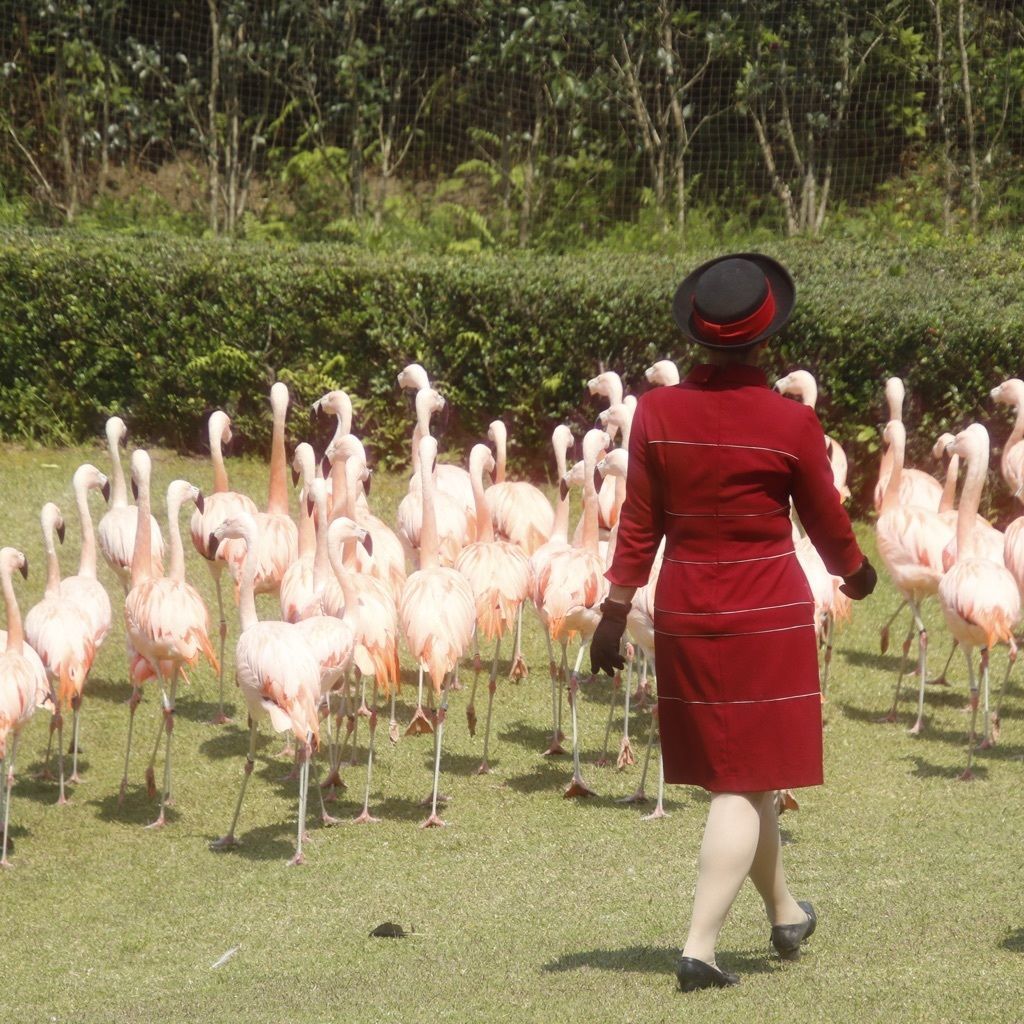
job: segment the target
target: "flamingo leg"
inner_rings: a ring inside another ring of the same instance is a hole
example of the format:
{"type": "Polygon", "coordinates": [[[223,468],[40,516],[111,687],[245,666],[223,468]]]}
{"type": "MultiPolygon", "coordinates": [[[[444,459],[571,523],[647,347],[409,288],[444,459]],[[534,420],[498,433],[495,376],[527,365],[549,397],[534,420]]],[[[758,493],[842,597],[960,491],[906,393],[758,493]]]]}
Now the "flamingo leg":
{"type": "MultiPolygon", "coordinates": [[[[352,745],[350,757],[350,766],[354,766],[358,765],[357,750],[358,730],[360,717],[369,717],[369,711],[366,705],[365,698],[365,691],[366,687],[365,678],[359,671],[360,698],[360,702],[354,713],[354,718],[352,736],[352,745]]],[[[354,682],[353,685],[353,704],[355,703],[354,698],[354,682]]]]}
{"type": "MultiPolygon", "coordinates": [[[[624,715],[623,732],[616,764],[619,771],[636,763],[636,759],[629,736],[629,726],[631,695],[631,683],[633,672],[634,658],[630,658],[629,663],[628,681],[625,688],[624,699],[624,715]]],[[[638,649],[634,647],[634,652],[638,649]]]]}
{"type": "Polygon", "coordinates": [[[548,654],[552,707],[552,739],[548,748],[544,751],[542,756],[551,756],[564,753],[564,749],[561,747],[558,736],[558,723],[559,701],[557,682],[557,667],[555,663],[550,634],[546,628],[543,632],[548,654]]]}
{"type": "Polygon", "coordinates": [[[253,771],[254,766],[257,735],[257,721],[250,717],[250,734],[249,747],[244,768],[243,778],[229,830],[222,838],[210,844],[210,848],[214,850],[224,850],[238,846],[238,841],[235,836],[235,831],[248,781],[253,771]]]}
{"type": "Polygon", "coordinates": [[[641,776],[637,789],[630,796],[623,798],[618,802],[627,803],[645,803],[647,799],[645,789],[656,728],[656,710],[652,715],[648,737],[646,745],[641,776]]]}
{"type": "Polygon", "coordinates": [[[996,709],[992,716],[990,745],[994,745],[999,738],[1001,723],[1001,709],[1004,697],[1010,690],[1010,678],[1017,656],[1017,644],[1011,640],[1008,662],[1006,670],[996,703],[996,709]]]}
{"type": "Polygon", "coordinates": [[[57,719],[57,738],[59,774],[59,796],[57,804],[62,806],[68,802],[66,797],[65,790],[64,754],[63,745],[63,715],[58,712],[57,719]]]}
{"type": "Polygon", "coordinates": [[[571,711],[572,725],[573,757],[573,774],[572,781],[563,793],[564,798],[581,797],[594,795],[594,791],[587,786],[582,777],[580,767],[577,704],[579,681],[578,673],[585,652],[589,645],[589,641],[583,641],[581,645],[569,683],[569,703],[571,711]]]}
{"type": "Polygon", "coordinates": [[[900,604],[883,626],[880,632],[880,645],[881,653],[886,653],[888,651],[890,627],[892,623],[907,604],[905,597],[900,604]]]}
{"type": "Polygon", "coordinates": [[[823,661],[823,667],[821,685],[821,691],[823,699],[827,691],[833,648],[834,616],[831,612],[827,612],[825,619],[823,632],[825,644],[825,653],[823,661]]]}
{"type": "Polygon", "coordinates": [[[369,813],[369,802],[371,789],[374,758],[375,736],[377,721],[377,708],[378,686],[375,677],[372,695],[372,705],[369,716],[369,734],[367,772],[363,809],[359,816],[354,819],[354,823],[374,823],[380,820],[369,813]]]}
{"type": "MultiPolygon", "coordinates": [[[[477,715],[475,705],[475,699],[479,677],[482,670],[482,662],[478,650],[474,653],[473,664],[473,680],[470,691],[469,699],[465,710],[467,721],[468,730],[471,737],[475,737],[475,732],[477,721],[477,715]]],[[[474,644],[477,645],[477,639],[474,633],[474,644]]]]}
{"type": "Polygon", "coordinates": [[[653,811],[648,815],[643,816],[643,820],[655,820],[669,816],[664,809],[664,771],[663,756],[659,739],[659,774],[658,795],[656,805],[653,811]]]}
{"type": "Polygon", "coordinates": [[[121,782],[118,800],[118,806],[122,805],[126,794],[131,745],[135,713],[138,705],[141,701],[141,693],[137,688],[133,688],[133,692],[129,700],[129,712],[130,716],[123,777],[121,782]]]}
{"type": "Polygon", "coordinates": [[[919,680],[918,713],[916,722],[909,731],[911,735],[918,735],[923,731],[924,725],[923,707],[927,673],[926,669],[928,640],[927,633],[920,614],[920,608],[915,602],[911,602],[911,606],[918,632],[919,648],[919,680]]]}
{"type": "Polygon", "coordinates": [[[951,663],[956,650],[959,645],[957,640],[954,639],[946,662],[942,671],[939,676],[928,682],[932,685],[948,686],[947,672],[951,663]]]}
{"type": "Polygon", "coordinates": [[[155,798],[157,794],[155,779],[155,764],[158,754],[162,737],[166,728],[165,704],[166,696],[162,690],[161,699],[162,705],[154,744],[145,774],[147,793],[150,798],[155,798]]]}
{"type": "Polygon", "coordinates": [[[437,717],[437,727],[435,732],[434,765],[431,805],[431,812],[427,819],[421,823],[421,828],[442,827],[447,824],[437,815],[438,790],[441,748],[444,724],[446,716],[448,703],[448,691],[444,680],[442,680],[442,698],[437,717]]]}
{"type": "MultiPolygon", "coordinates": [[[[968,757],[966,769],[959,778],[962,781],[972,781],[975,777],[972,770],[976,722],[979,700],[978,689],[974,673],[973,664],[969,653],[965,647],[968,662],[970,695],[970,705],[972,713],[970,730],[968,740],[968,757]]],[[[983,648],[981,658],[981,670],[983,677],[987,672],[987,649],[983,648]]]]}
{"type": "Polygon", "coordinates": [[[311,731],[307,731],[307,735],[303,750],[301,751],[302,763],[299,775],[299,791],[297,837],[296,851],[292,859],[288,862],[289,866],[301,866],[305,861],[302,851],[302,844],[305,837],[305,829],[307,810],[308,784],[311,755],[311,743],[312,735],[311,731]]]}
{"type": "Polygon", "coordinates": [[[176,693],[179,677],[179,670],[176,665],[171,679],[169,697],[165,692],[163,712],[166,732],[166,741],[163,782],[160,809],[157,819],[146,828],[161,828],[166,824],[165,811],[170,797],[171,785],[171,765],[176,693]]]}
{"type": "Polygon", "coordinates": [[[491,770],[488,763],[489,738],[491,727],[494,697],[496,690],[496,681],[501,640],[500,634],[496,639],[495,650],[488,685],[488,704],[486,720],[483,754],[481,763],[477,770],[477,774],[488,774],[491,770]]]}
{"type": "Polygon", "coordinates": [[[8,857],[9,821],[9,813],[13,775],[13,752],[9,767],[8,758],[5,753],[2,764],[4,783],[3,818],[3,829],[2,846],[0,846],[0,867],[7,868],[11,867],[8,857]]]}
{"type": "Polygon", "coordinates": [[[913,635],[914,624],[912,621],[903,644],[903,658],[901,658],[900,667],[895,690],[893,704],[889,712],[878,721],[883,722],[891,723],[897,721],[897,711],[901,690],[902,682],[906,669],[906,658],[908,654],[913,635]]]}
{"type": "Polygon", "coordinates": [[[399,737],[399,727],[396,715],[396,689],[392,687],[390,698],[389,740],[393,744],[397,744],[399,737]]]}
{"type": "Polygon", "coordinates": [[[224,709],[224,686],[225,646],[228,629],[223,599],[222,585],[223,563],[209,562],[210,571],[214,578],[219,614],[218,710],[210,723],[217,725],[225,724],[231,721],[224,709]]]}
{"type": "Polygon", "coordinates": [[[313,775],[313,786],[318,796],[321,809],[321,822],[324,827],[329,827],[340,823],[341,819],[331,816],[327,811],[323,794],[323,786],[320,781],[319,776],[319,768],[314,760],[310,768],[313,775]]]}
{"type": "Polygon", "coordinates": [[[41,779],[52,780],[53,776],[49,766],[52,749],[53,735],[57,728],[60,713],[57,700],[56,691],[51,682],[50,685],[50,697],[52,708],[52,712],[48,736],[48,742],[43,761],[43,767],[38,776],[41,779]]]}
{"type": "Polygon", "coordinates": [[[78,773],[77,763],[79,747],[80,712],[81,698],[79,695],[72,703],[73,708],[72,771],[69,781],[76,784],[80,783],[81,779],[78,773]]]}
{"type": "MultiPolygon", "coordinates": [[[[608,763],[607,752],[616,701],[616,695],[622,684],[620,671],[615,671],[613,678],[612,691],[609,702],[609,708],[603,746],[601,755],[594,764],[600,767],[605,767],[608,763]]],[[[630,670],[629,677],[631,681],[632,674],[632,658],[628,662],[630,670]]]]}
{"type": "Polygon", "coordinates": [[[414,715],[405,732],[406,736],[423,734],[433,732],[433,726],[424,711],[422,705],[424,670],[420,663],[418,674],[418,686],[417,705],[414,715]]]}
{"type": "Polygon", "coordinates": [[[568,658],[567,653],[568,641],[564,639],[561,643],[561,657],[559,673],[557,738],[560,743],[565,737],[561,724],[562,720],[562,703],[563,691],[568,675],[568,658]]]}
{"type": "Polygon", "coordinates": [[[517,682],[528,675],[528,667],[522,654],[522,642],[523,607],[521,603],[517,610],[515,629],[515,639],[513,655],[508,678],[513,682],[517,682]]]}

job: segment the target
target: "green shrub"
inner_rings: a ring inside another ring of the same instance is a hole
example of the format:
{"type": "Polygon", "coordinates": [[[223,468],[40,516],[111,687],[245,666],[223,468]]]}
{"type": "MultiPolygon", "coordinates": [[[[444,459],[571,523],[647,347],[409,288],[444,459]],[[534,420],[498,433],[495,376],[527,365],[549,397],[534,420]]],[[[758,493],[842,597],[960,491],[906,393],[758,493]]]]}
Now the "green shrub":
{"type": "MultiPolygon", "coordinates": [[[[653,255],[546,256],[535,254],[390,255],[333,245],[295,246],[140,238],[13,233],[0,238],[0,436],[51,443],[75,441],[99,434],[105,416],[115,412],[127,418],[134,439],[202,449],[205,417],[216,406],[232,414],[242,443],[264,451],[269,437],[268,385],[278,376],[289,384],[297,406],[305,406],[331,387],[342,387],[354,397],[357,429],[391,465],[407,460],[411,413],[394,386],[396,372],[412,360],[424,363],[455,411],[441,446],[461,457],[496,414],[508,420],[514,465],[540,473],[550,464],[548,440],[554,425],[563,418],[582,432],[599,407],[584,395],[584,381],[603,367],[618,369],[628,387],[642,391],[644,367],[666,355],[685,365],[697,357],[680,345],[669,311],[676,280],[711,252],[689,252],[675,260],[653,255]]],[[[827,430],[847,446],[856,503],[862,508],[875,481],[884,378],[896,373],[907,380],[911,463],[927,466],[927,450],[938,433],[978,418],[989,424],[997,451],[1010,426],[1005,413],[992,408],[987,391],[1002,379],[1021,373],[1018,347],[1024,328],[1024,258],[1012,244],[897,247],[847,240],[776,242],[762,247],[791,266],[800,291],[797,309],[787,334],[767,350],[770,377],[801,365],[819,376],[819,412],[827,430]]],[[[291,420],[295,439],[310,433],[303,411],[291,420]]]]}

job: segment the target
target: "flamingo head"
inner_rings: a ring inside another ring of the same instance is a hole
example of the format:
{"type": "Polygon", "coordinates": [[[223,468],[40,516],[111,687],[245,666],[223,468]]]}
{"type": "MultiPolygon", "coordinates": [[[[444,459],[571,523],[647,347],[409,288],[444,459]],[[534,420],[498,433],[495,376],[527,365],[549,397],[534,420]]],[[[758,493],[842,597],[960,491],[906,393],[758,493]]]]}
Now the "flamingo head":
{"type": "Polygon", "coordinates": [[[948,432],[943,432],[937,439],[932,448],[932,455],[935,459],[940,460],[946,456],[955,440],[954,435],[948,432]]]}
{"type": "Polygon", "coordinates": [[[584,481],[585,463],[581,460],[574,463],[559,482],[560,496],[564,500],[572,487],[581,487],[584,481]]]}
{"type": "Polygon", "coordinates": [[[208,429],[211,451],[216,447],[224,447],[232,441],[231,421],[229,416],[221,410],[215,410],[210,416],[208,423],[208,429]]]}
{"type": "Polygon", "coordinates": [[[622,401],[623,388],[620,376],[613,371],[605,371],[588,380],[587,387],[590,394],[606,397],[614,404],[622,401]]]}
{"type": "Polygon", "coordinates": [[[496,460],[490,448],[486,444],[479,443],[474,445],[470,452],[469,461],[470,472],[474,479],[481,479],[484,473],[493,474],[496,468],[496,460]]]}
{"type": "Polygon", "coordinates": [[[889,419],[901,420],[903,404],[905,399],[905,387],[901,378],[897,377],[889,377],[885,383],[885,395],[889,410],[889,419]]]}
{"type": "Polygon", "coordinates": [[[207,542],[207,559],[214,560],[220,542],[225,539],[244,539],[248,550],[255,543],[258,536],[258,528],[254,519],[251,514],[243,512],[228,518],[218,525],[209,535],[207,542]]]}
{"type": "Polygon", "coordinates": [[[597,464],[597,471],[602,478],[608,476],[625,479],[627,474],[628,454],[625,449],[617,448],[607,453],[597,464]]]}
{"type": "Polygon", "coordinates": [[[147,491],[152,469],[152,463],[147,451],[143,449],[135,449],[131,456],[131,477],[132,491],[134,498],[138,500],[140,491],[145,484],[147,491]]]}
{"type": "Polygon", "coordinates": [[[4,547],[0,549],[0,564],[5,572],[9,574],[15,571],[19,571],[26,580],[28,576],[28,561],[26,556],[18,549],[11,547],[4,547]]]}
{"type": "Polygon", "coordinates": [[[105,427],[105,434],[111,447],[115,448],[124,443],[127,435],[127,428],[125,423],[120,417],[112,416],[107,419],[105,427]]]}
{"type": "Polygon", "coordinates": [[[990,396],[997,404],[1004,404],[1013,408],[1020,408],[1024,397],[1024,382],[1017,378],[1010,378],[991,390],[990,396]]]}
{"type": "Polygon", "coordinates": [[[371,536],[367,530],[357,524],[351,519],[343,515],[332,521],[328,529],[328,545],[330,549],[336,550],[349,541],[355,540],[362,543],[368,554],[372,554],[373,545],[371,536]]]}
{"type": "Polygon", "coordinates": [[[315,477],[316,469],[315,453],[311,445],[306,442],[300,442],[294,450],[292,462],[292,478],[293,486],[297,486],[302,479],[307,482],[315,477]]]}
{"type": "MultiPolygon", "coordinates": [[[[52,502],[46,502],[42,508],[40,518],[44,537],[50,538],[55,533],[60,543],[64,544],[65,534],[65,525],[62,514],[58,506],[52,502]]],[[[48,544],[52,551],[52,541],[48,540],[48,544]]]]}
{"type": "Polygon", "coordinates": [[[494,420],[489,424],[488,431],[488,439],[499,447],[507,444],[507,430],[502,420],[494,420]]]}
{"type": "Polygon", "coordinates": [[[680,375],[674,362],[666,359],[658,361],[644,371],[646,379],[652,386],[674,386],[680,383],[680,375]]]}
{"type": "Polygon", "coordinates": [[[423,366],[417,363],[410,363],[398,375],[397,380],[399,389],[417,391],[430,388],[430,382],[426,371],[423,366]]]}
{"type": "Polygon", "coordinates": [[[327,497],[326,482],[321,478],[313,478],[308,483],[306,489],[306,509],[309,516],[313,516],[315,511],[318,506],[326,509],[326,501],[327,497]]]}
{"type": "Polygon", "coordinates": [[[74,473],[72,482],[76,491],[80,489],[86,491],[90,489],[100,490],[105,501],[109,502],[111,490],[108,478],[93,465],[86,463],[78,467],[74,473]]]}
{"type": "Polygon", "coordinates": [[[290,400],[288,389],[286,385],[282,382],[278,381],[272,385],[270,393],[270,400],[272,409],[275,417],[282,418],[286,415],[290,400]]]}
{"type": "Polygon", "coordinates": [[[201,490],[186,480],[179,479],[171,482],[167,492],[167,503],[169,508],[173,508],[176,504],[178,508],[189,502],[193,502],[201,515],[205,510],[205,503],[201,490]]]}

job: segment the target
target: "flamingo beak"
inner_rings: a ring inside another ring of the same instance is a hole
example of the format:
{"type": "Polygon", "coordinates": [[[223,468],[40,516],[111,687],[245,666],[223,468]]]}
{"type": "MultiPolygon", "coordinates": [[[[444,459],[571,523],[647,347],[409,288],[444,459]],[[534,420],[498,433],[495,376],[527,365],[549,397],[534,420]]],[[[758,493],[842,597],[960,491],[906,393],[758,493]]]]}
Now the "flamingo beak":
{"type": "Polygon", "coordinates": [[[596,490],[600,491],[603,483],[603,478],[599,470],[595,466],[594,475],[594,485],[596,490]]]}
{"type": "Polygon", "coordinates": [[[300,478],[300,472],[293,466],[291,472],[293,487],[297,486],[299,482],[300,478]]]}
{"type": "Polygon", "coordinates": [[[65,524],[62,522],[57,525],[56,529],[56,533],[60,542],[63,546],[65,539],[65,524]]]}
{"type": "Polygon", "coordinates": [[[29,566],[27,556],[23,562],[19,569],[20,572],[24,579],[28,579],[29,566]]]}
{"type": "Polygon", "coordinates": [[[109,504],[111,492],[111,489],[109,480],[105,480],[101,488],[101,492],[105,501],[105,502],[109,504]]]}
{"type": "Polygon", "coordinates": [[[133,477],[131,484],[131,488],[134,499],[138,501],[139,492],[138,489],[138,485],[133,477]]]}
{"type": "Polygon", "coordinates": [[[195,503],[196,507],[202,515],[205,511],[205,502],[204,497],[201,491],[196,493],[195,503]]]}
{"type": "Polygon", "coordinates": [[[332,465],[331,460],[326,453],[321,460],[321,472],[325,479],[331,475],[332,465]]]}
{"type": "Polygon", "coordinates": [[[215,560],[219,545],[219,541],[214,532],[211,532],[208,537],[207,543],[206,558],[211,561],[215,560]]]}
{"type": "Polygon", "coordinates": [[[368,470],[366,478],[364,482],[364,492],[367,497],[369,496],[371,489],[373,474],[373,470],[368,470]]]}
{"type": "Polygon", "coordinates": [[[363,535],[360,539],[365,549],[369,555],[373,555],[373,545],[372,536],[367,532],[365,530],[363,535]]]}
{"type": "Polygon", "coordinates": [[[569,489],[568,485],[564,479],[559,481],[559,489],[560,499],[564,501],[569,493],[569,489]]]}
{"type": "Polygon", "coordinates": [[[312,497],[308,496],[306,502],[307,515],[311,517],[314,515],[315,507],[315,503],[312,497]]]}

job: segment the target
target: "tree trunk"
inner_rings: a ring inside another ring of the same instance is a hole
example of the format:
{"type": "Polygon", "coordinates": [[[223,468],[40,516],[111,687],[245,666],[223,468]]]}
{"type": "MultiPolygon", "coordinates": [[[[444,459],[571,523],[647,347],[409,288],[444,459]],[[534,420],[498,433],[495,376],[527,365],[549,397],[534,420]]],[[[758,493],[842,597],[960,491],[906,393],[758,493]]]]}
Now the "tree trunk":
{"type": "Polygon", "coordinates": [[[936,116],[942,140],[943,188],[943,233],[949,235],[952,225],[954,174],[951,135],[946,116],[945,103],[946,81],[944,38],[944,29],[942,15],[941,0],[929,0],[934,17],[936,44],[936,116]]]}
{"type": "Polygon", "coordinates": [[[958,0],[958,17],[957,24],[964,100],[965,124],[967,136],[970,183],[970,221],[972,229],[977,228],[980,204],[981,189],[978,165],[973,106],[968,53],[964,21],[964,0],[958,0]]]}
{"type": "Polygon", "coordinates": [[[220,225],[219,208],[219,154],[217,120],[218,95],[220,84],[220,23],[216,0],[208,0],[211,36],[210,49],[210,80],[207,104],[207,180],[209,208],[208,212],[210,229],[214,236],[218,234],[220,225]]]}

